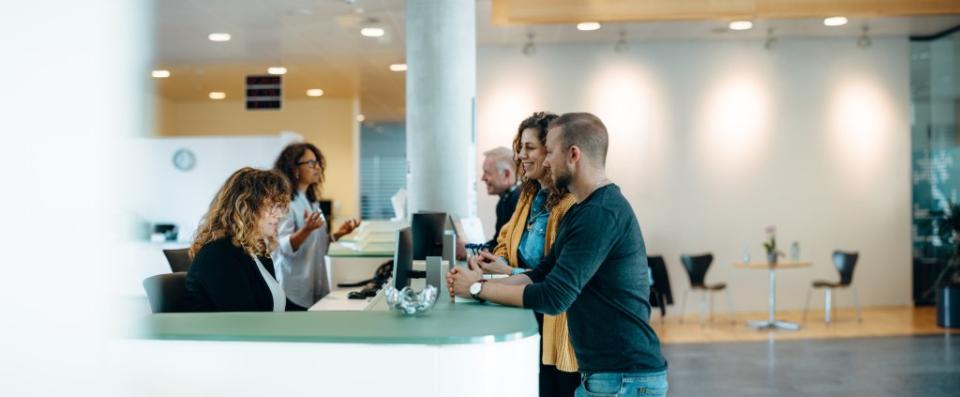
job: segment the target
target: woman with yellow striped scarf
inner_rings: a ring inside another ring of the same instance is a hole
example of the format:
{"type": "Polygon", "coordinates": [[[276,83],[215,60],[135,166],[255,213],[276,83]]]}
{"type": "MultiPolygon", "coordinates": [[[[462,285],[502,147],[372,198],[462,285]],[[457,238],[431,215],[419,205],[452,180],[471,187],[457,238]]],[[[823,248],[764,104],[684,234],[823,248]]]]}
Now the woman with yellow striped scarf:
{"type": "MultiPolygon", "coordinates": [[[[496,249],[492,253],[484,252],[473,260],[488,274],[518,274],[536,267],[551,247],[561,220],[567,211],[575,202],[574,198],[567,190],[559,191],[554,187],[549,178],[550,173],[544,168],[545,146],[548,124],[558,116],[552,113],[538,112],[524,120],[520,125],[513,143],[518,168],[518,175],[522,181],[520,197],[516,209],[509,220],[498,232],[496,249]]],[[[581,381],[577,363],[569,338],[566,314],[554,316],[535,313],[541,333],[540,396],[573,396],[581,381]]]]}

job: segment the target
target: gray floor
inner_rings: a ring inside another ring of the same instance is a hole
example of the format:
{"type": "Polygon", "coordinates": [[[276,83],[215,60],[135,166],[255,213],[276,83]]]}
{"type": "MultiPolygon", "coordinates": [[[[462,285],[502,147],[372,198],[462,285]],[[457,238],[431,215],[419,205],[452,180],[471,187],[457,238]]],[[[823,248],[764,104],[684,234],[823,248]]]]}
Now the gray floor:
{"type": "Polygon", "coordinates": [[[661,346],[669,364],[670,396],[960,396],[960,335],[819,340],[709,344],[674,344],[661,346]]]}

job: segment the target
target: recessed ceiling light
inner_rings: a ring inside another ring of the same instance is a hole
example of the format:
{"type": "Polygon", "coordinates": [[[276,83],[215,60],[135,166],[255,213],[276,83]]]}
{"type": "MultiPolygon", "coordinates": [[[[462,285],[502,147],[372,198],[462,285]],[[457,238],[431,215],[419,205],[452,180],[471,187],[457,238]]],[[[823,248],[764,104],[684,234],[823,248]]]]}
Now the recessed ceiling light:
{"type": "Polygon", "coordinates": [[[268,73],[272,75],[282,75],[286,74],[287,70],[285,67],[275,66],[267,68],[268,73]]]}
{"type": "Polygon", "coordinates": [[[601,28],[601,24],[597,22],[582,22],[577,24],[577,29],[581,31],[592,31],[597,30],[601,28]]]}
{"type": "Polygon", "coordinates": [[[740,21],[734,21],[729,24],[729,29],[737,31],[743,30],[747,30],[752,29],[753,25],[751,21],[742,20],[740,21]]]}
{"type": "Polygon", "coordinates": [[[166,78],[170,77],[171,73],[167,70],[153,70],[151,74],[153,78],[166,78]]]}
{"type": "Polygon", "coordinates": [[[223,92],[218,92],[214,91],[209,93],[209,98],[215,100],[221,100],[226,98],[226,94],[223,92]]]}
{"type": "Polygon", "coordinates": [[[208,39],[211,41],[218,42],[223,42],[230,41],[232,36],[228,33],[212,33],[208,35],[208,39]]]}
{"type": "Polygon", "coordinates": [[[836,26],[842,26],[847,24],[848,22],[847,18],[842,16],[835,16],[831,17],[825,18],[823,22],[825,26],[835,27],[836,26]]]}
{"type": "Polygon", "coordinates": [[[356,117],[357,122],[363,122],[365,120],[365,116],[362,114],[358,114],[356,117]]]}
{"type": "Polygon", "coordinates": [[[361,35],[367,37],[379,37],[383,36],[385,32],[384,29],[376,27],[367,27],[361,29],[361,35]]]}
{"type": "Polygon", "coordinates": [[[391,64],[389,67],[390,70],[395,72],[399,72],[406,71],[407,69],[407,65],[405,64],[391,64]]]}
{"type": "Polygon", "coordinates": [[[306,91],[306,95],[310,97],[318,97],[322,96],[325,92],[321,89],[315,88],[313,89],[309,89],[306,91]]]}

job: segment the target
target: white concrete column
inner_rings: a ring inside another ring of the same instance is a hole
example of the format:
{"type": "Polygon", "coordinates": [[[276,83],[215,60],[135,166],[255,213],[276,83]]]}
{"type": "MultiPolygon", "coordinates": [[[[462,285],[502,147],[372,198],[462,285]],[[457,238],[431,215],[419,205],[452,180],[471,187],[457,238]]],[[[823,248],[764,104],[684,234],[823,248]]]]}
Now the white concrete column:
{"type": "Polygon", "coordinates": [[[408,174],[408,208],[410,212],[423,211],[442,211],[458,216],[476,216],[476,176],[474,172],[476,67],[475,2],[471,0],[406,0],[406,60],[408,67],[406,78],[406,123],[408,174]]]}

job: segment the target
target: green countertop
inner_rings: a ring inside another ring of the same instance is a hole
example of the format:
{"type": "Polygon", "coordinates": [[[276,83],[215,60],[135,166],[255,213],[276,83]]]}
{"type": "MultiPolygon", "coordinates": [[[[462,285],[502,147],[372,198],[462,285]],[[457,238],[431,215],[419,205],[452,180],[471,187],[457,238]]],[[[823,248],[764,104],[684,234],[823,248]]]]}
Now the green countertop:
{"type": "Polygon", "coordinates": [[[537,333],[537,326],[531,310],[470,302],[450,303],[446,295],[442,295],[433,309],[423,315],[414,317],[402,317],[397,313],[378,309],[363,311],[332,311],[277,313],[171,313],[149,315],[144,321],[140,336],[147,339],[225,341],[244,341],[385,344],[428,344],[437,345],[489,343],[521,339],[537,333]]]}

